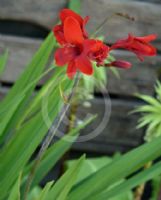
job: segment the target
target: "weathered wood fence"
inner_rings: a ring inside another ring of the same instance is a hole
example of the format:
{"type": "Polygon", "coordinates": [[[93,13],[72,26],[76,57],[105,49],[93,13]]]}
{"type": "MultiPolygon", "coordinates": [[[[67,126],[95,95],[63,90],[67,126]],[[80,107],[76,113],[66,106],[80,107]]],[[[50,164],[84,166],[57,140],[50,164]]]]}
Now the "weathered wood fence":
{"type": "MultiPolygon", "coordinates": [[[[133,96],[134,92],[154,95],[154,89],[153,87],[156,80],[160,78],[161,58],[159,52],[157,57],[148,59],[144,63],[140,63],[133,55],[124,51],[119,51],[115,53],[117,57],[129,60],[133,63],[133,68],[126,71],[120,70],[120,79],[117,79],[112,73],[108,74],[108,83],[107,87],[111,96],[112,106],[112,111],[110,119],[105,128],[99,136],[86,142],[73,145],[74,150],[99,153],[112,153],[115,151],[125,151],[138,145],[142,142],[144,130],[136,130],[135,127],[137,123],[138,114],[128,115],[129,111],[133,110],[137,106],[141,103],[133,96]]],[[[0,98],[2,99],[7,92],[24,69],[25,65],[29,62],[33,54],[39,46],[43,38],[57,21],[58,19],[58,11],[67,5],[67,0],[0,0],[0,54],[8,47],[10,54],[9,59],[5,73],[1,78],[2,87],[0,89],[0,98]]],[[[107,0],[82,0],[82,15],[91,15],[91,20],[88,26],[90,32],[94,31],[96,27],[100,24],[105,17],[110,16],[116,12],[125,13],[135,18],[134,22],[118,17],[112,17],[102,29],[101,34],[106,36],[107,43],[112,43],[118,38],[126,36],[130,31],[138,35],[145,35],[153,33],[158,33],[158,38],[155,43],[160,53],[161,47],[161,6],[160,1],[150,1],[146,2],[141,1],[107,0]]],[[[81,113],[86,112],[99,114],[98,120],[85,129],[82,134],[88,133],[96,128],[100,121],[104,112],[104,102],[100,95],[96,95],[96,97],[92,102],[92,107],[88,108],[81,108],[81,113]]]]}

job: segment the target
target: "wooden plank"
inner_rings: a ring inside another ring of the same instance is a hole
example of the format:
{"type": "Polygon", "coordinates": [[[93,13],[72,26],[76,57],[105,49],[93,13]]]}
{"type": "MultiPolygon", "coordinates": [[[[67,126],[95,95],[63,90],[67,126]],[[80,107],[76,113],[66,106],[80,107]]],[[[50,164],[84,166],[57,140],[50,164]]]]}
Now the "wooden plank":
{"type": "Polygon", "coordinates": [[[30,39],[18,37],[13,37],[0,35],[0,53],[4,52],[7,48],[9,51],[9,58],[5,71],[3,75],[0,79],[1,81],[6,82],[13,83],[23,71],[25,68],[25,67],[30,61],[33,55],[36,51],[40,45],[42,41],[33,39],[30,39]]]}
{"type": "Polygon", "coordinates": [[[141,0],[139,1],[145,2],[156,3],[160,4],[161,2],[160,0],[141,0]]]}
{"type": "MultiPolygon", "coordinates": [[[[92,139],[87,141],[73,144],[72,150],[91,152],[96,153],[106,153],[110,154],[116,152],[116,151],[125,152],[132,148],[136,147],[142,142],[143,134],[143,129],[139,130],[135,129],[139,115],[137,114],[133,114],[129,115],[129,112],[133,110],[137,106],[142,104],[135,101],[111,99],[112,107],[109,122],[108,117],[104,118],[105,122],[102,124],[104,113],[105,115],[105,105],[103,99],[97,98],[91,101],[91,107],[80,106],[77,112],[77,123],[84,119],[88,116],[92,114],[97,114],[98,116],[96,120],[91,124],[83,130],[81,132],[81,136],[89,135],[92,139]],[[94,137],[95,131],[93,131],[97,129],[98,133],[97,137],[94,137]],[[104,129],[100,131],[101,127],[104,129]]],[[[8,93],[9,88],[0,87],[0,101],[8,93]]],[[[109,107],[106,107],[108,112],[110,112],[109,107]]],[[[64,126],[60,129],[64,131],[64,126]]]]}
{"type": "MultiPolygon", "coordinates": [[[[114,153],[114,151],[125,151],[138,145],[142,142],[143,134],[143,130],[136,130],[137,121],[139,117],[138,113],[129,115],[129,112],[133,110],[137,106],[142,104],[135,101],[123,100],[119,100],[113,99],[111,100],[112,104],[112,108],[109,121],[108,122],[108,117],[102,125],[103,117],[105,114],[105,105],[102,99],[97,98],[92,101],[91,107],[87,108],[87,107],[80,106],[78,110],[77,116],[77,120],[79,121],[92,114],[97,114],[98,116],[96,120],[82,131],[81,132],[81,136],[85,136],[85,134],[87,138],[93,137],[93,138],[88,141],[76,143],[73,148],[77,150],[84,150],[103,153],[114,153]],[[94,138],[94,135],[97,131],[98,136],[94,138]],[[101,129],[104,127],[102,131],[101,129]]],[[[107,111],[111,112],[110,110],[107,106],[107,111]]]]}
{"type": "Polygon", "coordinates": [[[91,18],[88,25],[88,28],[91,33],[95,31],[96,27],[100,25],[105,18],[109,16],[109,18],[99,35],[104,35],[107,43],[114,43],[118,38],[126,37],[129,32],[133,33],[137,35],[142,36],[149,34],[154,33],[158,34],[158,39],[154,44],[161,50],[161,19],[160,21],[161,15],[161,5],[137,1],[121,0],[99,0],[95,1],[91,0],[84,0],[82,7],[82,15],[89,15],[91,18]],[[121,17],[115,17],[111,15],[119,12],[127,14],[130,16],[135,18],[135,21],[131,21],[121,17]]]}
{"type": "MultiPolygon", "coordinates": [[[[153,94],[153,85],[155,81],[158,76],[158,70],[161,64],[161,58],[160,56],[153,58],[148,59],[143,63],[141,63],[131,54],[120,51],[115,52],[115,57],[119,58],[126,59],[132,62],[134,66],[131,70],[119,70],[120,72],[121,79],[117,79],[115,76],[110,73],[109,76],[108,86],[109,92],[113,93],[124,94],[132,94],[135,92],[143,92],[149,94],[153,94]]],[[[18,77],[24,69],[26,65],[30,60],[37,49],[42,42],[40,40],[36,40],[23,38],[0,36],[0,52],[1,52],[8,48],[10,52],[9,60],[4,74],[1,79],[4,82],[14,82],[18,77]]]]}
{"type": "MultiPolygon", "coordinates": [[[[147,59],[143,62],[138,61],[138,60],[133,54],[122,51],[115,51],[113,55],[119,59],[123,59],[128,60],[133,63],[133,67],[128,70],[119,70],[120,75],[120,79],[116,78],[110,71],[108,74],[108,90],[110,93],[124,95],[133,95],[133,93],[138,92],[148,94],[153,94],[153,86],[156,80],[159,76],[159,69],[161,65],[161,56],[154,57],[147,59]]],[[[17,37],[4,36],[0,35],[0,53],[4,52],[6,48],[9,49],[9,58],[5,72],[0,79],[3,82],[10,83],[14,83],[18,76],[22,73],[26,66],[30,61],[33,55],[36,51],[40,45],[42,41],[40,40],[17,37]]]]}
{"type": "Polygon", "coordinates": [[[136,57],[136,56],[131,53],[126,52],[122,51],[116,51],[112,54],[118,59],[121,59],[129,61],[132,63],[132,68],[127,70],[122,69],[118,69],[120,76],[120,78],[114,77],[116,76],[112,74],[111,70],[108,71],[108,91],[114,94],[127,95],[132,95],[135,93],[142,93],[152,95],[154,94],[154,85],[157,79],[161,78],[160,77],[161,56],[159,56],[148,58],[145,59],[144,62],[140,62],[136,57]]]}
{"type": "Polygon", "coordinates": [[[10,20],[26,21],[30,23],[34,23],[42,26],[48,29],[52,27],[56,22],[58,19],[58,14],[61,9],[66,6],[66,0],[38,0],[40,1],[34,0],[30,0],[26,1],[22,0],[1,0],[0,3],[0,19],[6,20],[10,20]]]}
{"type": "Polygon", "coordinates": [[[112,155],[119,152],[122,153],[128,152],[128,151],[133,149],[134,148],[138,146],[132,146],[127,144],[123,144],[115,143],[115,141],[110,141],[106,142],[102,141],[87,141],[89,142],[81,143],[74,143],[71,149],[72,150],[75,152],[80,152],[87,153],[88,156],[89,152],[91,154],[101,154],[112,155]]]}
{"type": "MultiPolygon", "coordinates": [[[[137,1],[119,0],[94,0],[83,0],[82,3],[82,14],[91,16],[91,19],[88,25],[90,32],[94,32],[97,26],[103,21],[105,17],[110,16],[117,12],[126,13],[135,18],[134,23],[128,20],[120,17],[113,17],[109,19],[107,23],[104,27],[100,34],[105,35],[108,43],[112,43],[117,39],[121,37],[125,37],[129,32],[135,33],[137,35],[144,35],[149,34],[154,32],[158,34],[158,39],[156,43],[157,47],[161,50],[161,19],[161,5],[144,2],[137,1]]],[[[11,20],[26,21],[30,23],[38,24],[47,29],[51,29],[57,20],[58,16],[59,10],[66,6],[67,2],[64,0],[40,0],[42,1],[32,0],[25,1],[19,0],[1,0],[0,5],[0,19],[7,20],[11,20]]]]}

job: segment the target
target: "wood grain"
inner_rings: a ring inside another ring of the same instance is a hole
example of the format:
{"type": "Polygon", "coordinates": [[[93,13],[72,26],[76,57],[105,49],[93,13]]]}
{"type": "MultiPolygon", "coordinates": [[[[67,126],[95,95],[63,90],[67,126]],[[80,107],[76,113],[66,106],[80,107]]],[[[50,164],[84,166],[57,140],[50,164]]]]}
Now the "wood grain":
{"type": "MultiPolygon", "coordinates": [[[[121,37],[125,37],[129,32],[131,32],[137,35],[146,35],[152,33],[158,33],[158,39],[156,42],[157,47],[161,50],[161,37],[160,39],[161,31],[161,5],[150,3],[137,1],[119,0],[82,0],[82,15],[90,15],[91,19],[88,25],[88,28],[91,33],[95,31],[96,27],[107,17],[109,16],[109,20],[100,33],[105,36],[108,43],[113,43],[117,39],[121,37]],[[128,20],[121,17],[114,17],[110,18],[110,16],[118,12],[127,14],[135,18],[134,22],[128,20]]],[[[28,1],[22,0],[0,0],[0,20],[12,20],[25,21],[41,26],[47,29],[51,29],[58,19],[58,14],[61,9],[67,6],[67,0],[29,0],[28,1]]]]}
{"type": "MultiPolygon", "coordinates": [[[[91,107],[87,108],[82,106],[79,109],[77,115],[77,120],[83,120],[88,116],[92,114],[97,114],[98,116],[96,120],[82,131],[80,135],[85,135],[90,137],[92,134],[93,138],[88,141],[75,144],[74,148],[78,150],[86,150],[95,152],[108,153],[114,153],[114,151],[126,151],[130,148],[134,148],[142,142],[143,134],[143,130],[136,130],[137,121],[140,115],[136,114],[130,114],[128,113],[141,104],[135,101],[123,100],[115,99],[111,99],[112,107],[109,122],[106,118],[104,124],[102,124],[103,118],[105,114],[105,105],[102,99],[97,98],[92,101],[91,107]],[[94,134],[98,133],[98,137],[94,137],[94,134]],[[105,129],[101,130],[103,126],[105,129]]],[[[109,107],[106,107],[108,112],[110,112],[109,107]]]]}
{"type": "Polygon", "coordinates": [[[98,27],[107,16],[108,20],[107,22],[99,33],[99,35],[105,36],[105,40],[109,43],[114,43],[118,38],[126,37],[128,33],[134,33],[135,35],[142,36],[149,34],[154,33],[158,34],[158,39],[154,44],[161,50],[161,19],[160,21],[161,15],[161,5],[137,1],[119,0],[99,0],[95,1],[91,0],[85,0],[82,6],[82,14],[91,16],[91,20],[89,21],[88,28],[91,33],[95,31],[96,27],[98,27]],[[112,16],[119,12],[120,13],[127,14],[130,16],[135,18],[135,21],[131,21],[122,17],[116,16],[112,16]]]}
{"type": "Polygon", "coordinates": [[[135,93],[142,93],[152,95],[154,94],[154,85],[157,79],[159,79],[161,75],[161,56],[160,56],[145,58],[144,62],[140,62],[136,57],[136,56],[131,53],[129,53],[122,51],[115,51],[115,53],[113,54],[116,58],[126,60],[131,62],[132,63],[132,67],[130,69],[126,70],[122,69],[118,69],[120,76],[120,78],[116,78],[112,73],[110,69],[108,75],[108,91],[114,94],[125,95],[132,95],[135,93]]]}
{"type": "Polygon", "coordinates": [[[9,57],[5,71],[2,77],[1,76],[1,81],[6,82],[13,83],[23,71],[28,63],[29,63],[33,55],[36,51],[40,45],[42,41],[34,39],[31,39],[19,37],[13,37],[0,35],[0,53],[4,52],[7,48],[9,51],[9,57]]]}
{"type": "MultiPolygon", "coordinates": [[[[156,80],[160,77],[161,56],[154,57],[146,59],[144,62],[140,62],[133,54],[122,51],[116,51],[112,53],[116,58],[120,59],[124,59],[132,62],[133,66],[130,70],[119,70],[120,76],[119,80],[109,69],[108,76],[108,84],[107,88],[110,93],[122,95],[132,95],[137,92],[148,94],[153,94],[154,91],[153,86],[156,80]]],[[[9,49],[9,58],[6,69],[3,75],[0,79],[2,82],[9,83],[14,83],[18,77],[23,71],[40,45],[42,41],[40,40],[31,39],[19,37],[15,37],[5,36],[0,35],[0,53],[4,52],[6,48],[9,49]]]]}
{"type": "MultiPolygon", "coordinates": [[[[154,43],[160,51],[161,49],[161,5],[156,3],[160,2],[155,0],[155,4],[150,0],[151,3],[146,2],[122,0],[82,0],[82,14],[85,16],[90,15],[91,19],[88,25],[88,30],[92,34],[107,16],[109,19],[99,34],[105,36],[105,40],[108,44],[112,44],[118,39],[122,37],[126,37],[129,32],[133,33],[140,36],[154,33],[158,34],[158,38],[154,43]],[[136,20],[131,21],[122,17],[114,16],[117,12],[129,15],[136,20]]],[[[133,110],[137,106],[141,104],[136,101],[126,98],[121,99],[112,99],[112,110],[109,121],[103,125],[105,125],[104,129],[99,132],[98,136],[86,142],[74,144],[73,149],[81,151],[88,151],[100,153],[113,153],[116,151],[124,152],[139,145],[142,141],[144,131],[135,129],[139,115],[128,115],[129,111],[133,110]]],[[[144,63],[139,62],[133,55],[124,51],[117,51],[113,54],[118,58],[120,58],[132,62],[133,66],[130,70],[119,70],[121,79],[117,79],[109,70],[108,75],[108,83],[107,88],[110,93],[121,96],[131,96],[137,92],[153,95],[154,91],[153,86],[157,78],[160,78],[161,56],[146,59],[144,63]]],[[[58,20],[58,12],[67,5],[67,0],[27,0],[0,0],[0,20],[5,21],[9,20],[10,22],[15,21],[24,22],[37,26],[37,25],[47,30],[51,29],[58,20]]],[[[5,72],[0,80],[4,83],[14,83],[30,61],[33,55],[41,44],[41,40],[32,39],[20,37],[4,36],[0,35],[0,53],[4,52],[7,47],[10,53],[9,58],[5,72]]],[[[91,107],[80,106],[77,115],[79,120],[83,120],[87,115],[94,114],[98,114],[98,119],[80,133],[85,136],[98,128],[102,121],[105,110],[104,102],[102,98],[97,98],[91,101],[91,107]]],[[[1,101],[6,94],[9,88],[1,87],[0,90],[0,97],[1,101]]]]}
{"type": "MultiPolygon", "coordinates": [[[[135,101],[124,100],[116,99],[110,99],[112,106],[110,113],[110,104],[105,108],[105,104],[103,99],[99,98],[95,98],[95,99],[91,101],[91,107],[79,106],[77,113],[77,123],[81,121],[93,114],[97,114],[97,119],[81,131],[81,136],[90,135],[91,139],[87,141],[74,144],[72,149],[79,151],[84,151],[96,153],[106,153],[110,154],[117,151],[124,152],[139,145],[142,141],[143,135],[143,129],[137,130],[135,129],[139,115],[137,114],[130,114],[128,113],[141,104],[135,101]],[[101,124],[105,115],[105,117],[108,115],[110,116],[109,120],[105,118],[105,123],[101,124]],[[106,109],[109,113],[105,114],[106,109]],[[95,133],[97,133],[97,137],[94,136],[95,133]]],[[[4,88],[0,87],[0,101],[7,93],[10,88],[4,88]]],[[[60,129],[64,131],[64,128],[60,129]]]]}
{"type": "Polygon", "coordinates": [[[25,21],[36,24],[48,29],[52,27],[58,19],[58,15],[59,11],[60,10],[66,6],[67,1],[65,0],[38,0],[40,1],[34,0],[27,0],[29,1],[23,0],[1,0],[0,3],[0,19],[6,20],[10,19],[12,20],[25,21]]]}

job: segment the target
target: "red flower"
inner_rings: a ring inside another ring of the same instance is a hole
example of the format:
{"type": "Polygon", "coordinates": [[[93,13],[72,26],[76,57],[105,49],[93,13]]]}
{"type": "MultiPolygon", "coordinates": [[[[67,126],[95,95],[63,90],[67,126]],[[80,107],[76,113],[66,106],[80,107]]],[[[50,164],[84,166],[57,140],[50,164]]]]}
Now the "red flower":
{"type": "Polygon", "coordinates": [[[150,42],[156,39],[156,35],[155,34],[147,35],[149,36],[140,37],[136,37],[131,34],[129,34],[128,38],[119,40],[113,45],[112,44],[111,51],[112,49],[121,48],[126,49],[130,51],[131,51],[136,54],[141,61],[145,60],[143,56],[155,56],[156,54],[156,48],[151,45],[150,42]]]}
{"type": "Polygon", "coordinates": [[[131,63],[123,60],[116,60],[108,64],[105,64],[105,66],[110,67],[116,67],[125,69],[129,69],[132,65],[131,63]]]}
{"type": "MultiPolygon", "coordinates": [[[[63,66],[66,64],[68,64],[67,69],[67,73],[68,77],[72,78],[78,70],[87,75],[92,75],[93,71],[91,60],[96,61],[99,65],[99,63],[103,63],[104,59],[107,57],[109,48],[100,41],[91,39],[92,40],[88,39],[79,44],[75,43],[74,45],[68,45],[58,49],[57,50],[55,53],[55,57],[56,63],[58,66],[63,66]]],[[[77,34],[73,34],[73,37],[77,37],[77,34]]],[[[71,38],[71,41],[73,41],[73,38],[71,38]]]]}
{"type": "Polygon", "coordinates": [[[60,25],[56,25],[53,30],[54,34],[56,38],[59,43],[59,44],[63,45],[67,43],[68,43],[68,42],[65,37],[64,32],[64,28],[66,21],[69,17],[73,19],[77,25],[79,25],[80,28],[82,32],[82,35],[84,39],[88,38],[88,35],[85,29],[85,26],[89,19],[89,17],[88,16],[83,19],[81,16],[69,9],[63,9],[60,13],[59,18],[60,16],[61,23],[60,25]]]}
{"type": "Polygon", "coordinates": [[[85,22],[80,16],[73,12],[67,9],[66,9],[61,12],[60,17],[62,21],[62,25],[58,25],[54,28],[54,33],[57,40],[62,47],[57,49],[55,53],[55,57],[56,63],[59,66],[63,66],[68,63],[67,69],[67,73],[68,77],[72,78],[78,70],[85,74],[90,75],[93,73],[93,70],[91,61],[96,61],[98,65],[104,62],[104,61],[108,54],[109,49],[110,48],[105,45],[104,45],[102,41],[91,39],[85,39],[87,38],[87,34],[85,31],[84,26],[85,22]],[[60,27],[61,26],[61,29],[59,29],[60,27]]]}
{"type": "Polygon", "coordinates": [[[97,66],[104,65],[104,61],[107,57],[108,53],[110,49],[107,45],[104,45],[102,41],[98,40],[93,40],[95,39],[91,40],[90,41],[90,52],[88,54],[89,58],[97,62],[97,66]]]}

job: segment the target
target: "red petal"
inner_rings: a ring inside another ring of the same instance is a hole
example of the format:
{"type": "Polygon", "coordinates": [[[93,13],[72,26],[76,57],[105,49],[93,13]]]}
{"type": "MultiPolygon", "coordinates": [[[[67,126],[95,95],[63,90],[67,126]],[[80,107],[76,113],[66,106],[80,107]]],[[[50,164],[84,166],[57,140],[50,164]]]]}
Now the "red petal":
{"type": "Polygon", "coordinates": [[[154,46],[150,45],[149,45],[151,49],[149,53],[149,56],[156,56],[157,52],[156,48],[154,46]]]}
{"type": "Polygon", "coordinates": [[[86,41],[85,39],[83,43],[84,51],[87,55],[89,52],[89,51],[93,51],[93,49],[94,49],[96,44],[96,40],[94,39],[86,39],[86,41]]]}
{"type": "Polygon", "coordinates": [[[85,56],[82,55],[78,57],[77,58],[75,61],[76,67],[83,73],[88,75],[92,75],[93,74],[93,70],[92,65],[88,58],[85,56]]]}
{"type": "Polygon", "coordinates": [[[151,44],[139,42],[140,41],[136,41],[133,45],[132,48],[134,49],[133,52],[135,52],[137,55],[137,52],[143,55],[148,56],[155,56],[156,54],[156,48],[151,45],[151,44]]]}
{"type": "Polygon", "coordinates": [[[94,52],[98,50],[100,46],[101,47],[103,45],[102,41],[97,40],[93,39],[86,39],[85,41],[84,39],[83,45],[83,49],[85,50],[83,50],[85,54],[88,54],[90,52],[94,52]]]}
{"type": "Polygon", "coordinates": [[[56,25],[53,30],[54,36],[55,34],[56,39],[60,45],[62,45],[66,43],[65,36],[64,38],[63,26],[61,25],[56,25]]]}
{"type": "Polygon", "coordinates": [[[87,23],[88,22],[90,17],[88,16],[86,16],[83,20],[83,26],[82,24],[83,33],[85,38],[88,38],[88,33],[85,29],[85,27],[87,23]]]}
{"type": "Polygon", "coordinates": [[[84,39],[83,36],[81,28],[78,22],[72,17],[68,17],[64,22],[64,33],[66,41],[72,44],[77,44],[82,43],[84,39]]]}
{"type": "Polygon", "coordinates": [[[127,38],[120,39],[115,42],[110,48],[110,50],[116,49],[119,48],[125,48],[125,49],[130,45],[133,43],[134,37],[131,33],[129,33],[127,38]]]}
{"type": "Polygon", "coordinates": [[[76,73],[77,69],[76,68],[75,63],[76,62],[72,61],[68,64],[67,70],[67,74],[70,79],[74,78],[73,77],[76,73]]]}
{"type": "Polygon", "coordinates": [[[106,64],[106,66],[111,67],[116,67],[121,68],[128,69],[133,65],[131,63],[123,60],[118,60],[114,61],[108,64],[106,64]]]}
{"type": "Polygon", "coordinates": [[[65,48],[60,48],[56,50],[54,57],[55,57],[56,64],[59,66],[63,66],[73,59],[75,58],[75,48],[71,47],[63,47],[65,48]]]}
{"type": "Polygon", "coordinates": [[[83,23],[83,20],[81,16],[69,9],[63,9],[60,13],[60,18],[63,24],[65,20],[67,17],[73,17],[75,19],[81,24],[83,23]]]}
{"type": "Polygon", "coordinates": [[[150,34],[152,35],[148,35],[143,37],[136,37],[137,40],[138,38],[138,40],[146,42],[146,43],[154,40],[158,37],[157,36],[156,34],[150,34]]]}

